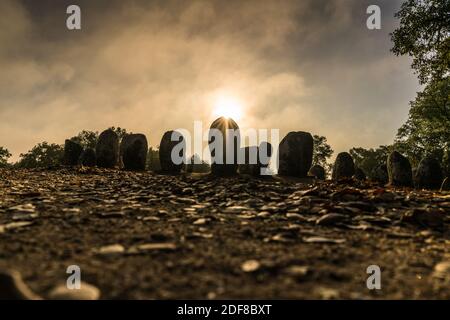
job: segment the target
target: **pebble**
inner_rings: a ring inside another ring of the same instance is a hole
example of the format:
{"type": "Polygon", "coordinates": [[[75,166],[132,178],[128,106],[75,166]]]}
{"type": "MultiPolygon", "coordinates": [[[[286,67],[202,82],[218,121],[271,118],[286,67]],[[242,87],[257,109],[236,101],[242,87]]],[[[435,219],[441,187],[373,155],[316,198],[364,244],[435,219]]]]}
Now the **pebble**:
{"type": "Polygon", "coordinates": [[[241,264],[241,270],[248,273],[257,271],[260,267],[260,263],[256,260],[248,260],[241,264]]]}
{"type": "Polygon", "coordinates": [[[98,288],[92,285],[82,281],[80,284],[80,289],[69,289],[66,284],[58,285],[51,289],[47,296],[51,300],[99,300],[101,292],[98,288]]]}

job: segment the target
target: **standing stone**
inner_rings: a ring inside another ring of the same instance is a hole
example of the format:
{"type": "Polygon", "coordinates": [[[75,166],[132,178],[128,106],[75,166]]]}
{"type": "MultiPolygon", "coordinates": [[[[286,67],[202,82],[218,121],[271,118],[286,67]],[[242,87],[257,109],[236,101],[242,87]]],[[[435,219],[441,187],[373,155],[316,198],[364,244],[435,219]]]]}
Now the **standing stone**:
{"type": "Polygon", "coordinates": [[[308,173],[308,176],[311,176],[316,178],[317,179],[321,180],[325,180],[326,176],[326,174],[325,170],[322,166],[318,165],[313,165],[315,166],[312,166],[308,173]]]}
{"type": "Polygon", "coordinates": [[[211,124],[209,132],[209,139],[208,141],[211,154],[212,163],[211,164],[211,170],[212,174],[220,176],[227,176],[236,174],[238,167],[238,153],[240,146],[240,134],[238,124],[231,118],[220,117],[211,124]],[[228,156],[229,160],[227,162],[227,152],[232,152],[228,156]],[[221,135],[221,140],[216,140],[220,138],[215,135],[221,135]]]}
{"type": "Polygon", "coordinates": [[[163,136],[160,144],[159,155],[161,167],[161,171],[165,173],[170,173],[179,174],[183,166],[183,160],[179,163],[179,159],[184,159],[185,155],[184,153],[185,147],[185,140],[183,136],[179,132],[175,131],[167,131],[163,136]],[[179,151],[175,154],[178,159],[172,158],[172,152],[176,146],[179,151]]]}
{"type": "Polygon", "coordinates": [[[439,162],[435,158],[430,156],[427,156],[421,160],[417,168],[415,176],[416,187],[419,188],[435,189],[439,189],[442,183],[443,179],[443,175],[441,167],[439,162]]]}
{"type": "Polygon", "coordinates": [[[146,166],[146,162],[148,150],[148,143],[145,135],[141,134],[126,134],[123,138],[120,145],[120,160],[125,170],[134,170],[141,171],[145,170],[146,166]]]}
{"type": "Polygon", "coordinates": [[[90,167],[94,167],[96,164],[96,154],[95,150],[91,148],[86,148],[81,155],[80,160],[80,161],[83,166],[90,167]]]}
{"type": "Polygon", "coordinates": [[[388,173],[386,164],[382,164],[375,167],[372,172],[372,180],[381,184],[386,184],[388,181],[388,173]]]}
{"type": "Polygon", "coordinates": [[[388,157],[387,162],[388,176],[389,180],[389,184],[393,186],[404,186],[411,187],[413,186],[412,171],[411,166],[409,160],[398,152],[394,150],[388,157]]]}
{"type": "Polygon", "coordinates": [[[290,132],[281,140],[279,147],[279,174],[282,175],[298,177],[302,178],[306,177],[312,163],[313,151],[313,138],[310,133],[299,131],[297,132],[290,132]]]}
{"type": "Polygon", "coordinates": [[[105,168],[111,168],[115,167],[118,163],[119,155],[119,139],[117,133],[111,129],[107,129],[100,134],[96,147],[97,166],[105,168]]]}
{"type": "Polygon", "coordinates": [[[243,148],[244,158],[244,163],[239,165],[239,173],[244,174],[249,174],[254,176],[258,176],[262,175],[263,168],[267,168],[269,164],[269,160],[272,154],[272,147],[270,143],[266,142],[262,142],[259,147],[255,146],[247,147],[243,148]]]}
{"type": "Polygon", "coordinates": [[[332,179],[334,180],[338,180],[347,178],[351,178],[354,174],[355,172],[355,168],[353,160],[350,154],[346,152],[342,152],[338,154],[333,167],[332,175],[332,179]]]}
{"type": "Polygon", "coordinates": [[[365,173],[361,168],[357,167],[355,169],[355,174],[354,172],[353,178],[357,180],[362,181],[366,180],[367,177],[365,173]]]}
{"type": "Polygon", "coordinates": [[[68,139],[66,141],[65,139],[64,154],[63,163],[66,165],[70,166],[74,166],[78,164],[79,163],[80,155],[81,155],[83,151],[83,147],[79,144],[78,143],[68,139]]]}

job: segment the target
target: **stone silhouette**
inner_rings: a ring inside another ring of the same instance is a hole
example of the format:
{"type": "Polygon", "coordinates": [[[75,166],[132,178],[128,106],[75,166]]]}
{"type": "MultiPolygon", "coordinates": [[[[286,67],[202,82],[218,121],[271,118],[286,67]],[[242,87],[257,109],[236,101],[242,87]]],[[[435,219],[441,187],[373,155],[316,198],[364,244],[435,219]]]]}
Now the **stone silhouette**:
{"type": "Polygon", "coordinates": [[[65,139],[64,153],[63,162],[65,165],[74,166],[78,164],[79,163],[80,155],[81,155],[83,151],[83,147],[79,144],[78,143],[68,139],[66,141],[65,139]]]}
{"type": "Polygon", "coordinates": [[[349,153],[347,152],[342,152],[337,155],[333,168],[332,175],[332,179],[335,180],[350,178],[354,175],[355,171],[355,167],[354,164],[353,159],[349,153]]]}
{"type": "Polygon", "coordinates": [[[296,132],[290,132],[284,137],[280,143],[278,153],[279,151],[279,169],[278,171],[280,175],[299,177],[303,178],[306,177],[312,163],[313,151],[313,138],[310,133],[300,131],[296,132]]]}
{"type": "Polygon", "coordinates": [[[258,176],[262,175],[262,169],[268,167],[269,163],[269,159],[272,154],[272,147],[270,143],[266,142],[262,142],[259,147],[255,146],[247,147],[243,148],[244,156],[244,163],[239,165],[239,172],[242,174],[249,174],[254,176],[258,176]]]}
{"type": "Polygon", "coordinates": [[[439,162],[435,158],[430,156],[427,156],[421,160],[417,168],[415,175],[415,179],[416,187],[420,188],[435,189],[439,189],[442,183],[443,179],[443,175],[441,167],[439,162]]]}
{"type": "Polygon", "coordinates": [[[394,151],[388,156],[387,163],[387,168],[388,172],[389,184],[393,186],[402,186],[411,187],[413,186],[412,171],[411,166],[409,160],[398,152],[394,151]]]}
{"type": "Polygon", "coordinates": [[[111,129],[107,129],[100,134],[96,147],[96,154],[97,166],[104,168],[112,168],[118,165],[119,153],[119,139],[117,133],[111,129]]]}
{"type": "Polygon", "coordinates": [[[372,180],[381,184],[386,184],[388,181],[388,175],[387,166],[386,164],[382,164],[375,167],[372,172],[372,176],[371,178],[372,180]]]}
{"type": "Polygon", "coordinates": [[[316,178],[317,179],[321,180],[325,180],[326,176],[326,174],[325,170],[322,166],[318,165],[315,165],[311,167],[308,173],[308,176],[311,176],[316,178]]]}
{"type": "Polygon", "coordinates": [[[124,169],[129,170],[143,171],[146,167],[146,163],[148,148],[148,143],[145,135],[141,134],[126,134],[122,139],[120,146],[120,159],[124,169]]]}
{"type": "Polygon", "coordinates": [[[365,173],[361,168],[357,167],[356,166],[355,171],[353,177],[353,178],[357,180],[362,181],[366,180],[367,177],[365,173]]]}
{"type": "Polygon", "coordinates": [[[160,143],[159,155],[161,168],[161,171],[165,173],[178,174],[181,170],[183,166],[183,161],[178,163],[180,159],[184,159],[185,155],[184,153],[185,147],[185,140],[183,136],[179,132],[175,131],[167,131],[163,136],[160,143]],[[179,148],[179,152],[175,152],[177,157],[172,157],[172,153],[177,145],[179,148]]]}
{"type": "Polygon", "coordinates": [[[95,150],[91,148],[86,148],[81,155],[80,160],[80,161],[83,166],[90,167],[94,167],[96,164],[96,154],[95,150]]]}
{"type": "Polygon", "coordinates": [[[209,132],[209,146],[211,154],[212,163],[211,164],[211,170],[212,174],[220,176],[235,175],[238,168],[238,153],[240,146],[240,134],[238,124],[231,118],[220,117],[211,124],[209,132]],[[221,140],[216,140],[220,137],[221,135],[221,140]]]}

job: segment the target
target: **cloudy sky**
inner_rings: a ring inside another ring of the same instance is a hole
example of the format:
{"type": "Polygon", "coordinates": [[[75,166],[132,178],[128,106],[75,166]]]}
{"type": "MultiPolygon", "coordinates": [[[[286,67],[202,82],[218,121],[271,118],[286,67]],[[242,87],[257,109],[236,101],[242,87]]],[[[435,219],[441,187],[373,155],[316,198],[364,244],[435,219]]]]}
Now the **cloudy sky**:
{"type": "Polygon", "coordinates": [[[7,147],[16,157],[42,141],[60,143],[84,129],[100,131],[110,126],[121,126],[132,132],[146,134],[151,145],[156,146],[165,131],[177,128],[193,129],[193,120],[202,120],[206,128],[214,118],[214,109],[218,99],[228,98],[242,105],[243,115],[238,124],[243,128],[279,128],[281,137],[288,132],[302,130],[326,136],[336,153],[355,146],[370,147],[391,143],[398,127],[406,120],[409,101],[413,99],[419,87],[407,57],[396,57],[389,51],[392,45],[389,35],[398,23],[393,16],[402,2],[395,0],[278,0],[202,1],[40,0],[0,0],[0,146],[7,147]],[[82,31],[68,31],[66,27],[66,7],[76,3],[82,8],[82,31]],[[371,3],[381,6],[382,30],[367,30],[366,25],[366,9],[371,3]]]}

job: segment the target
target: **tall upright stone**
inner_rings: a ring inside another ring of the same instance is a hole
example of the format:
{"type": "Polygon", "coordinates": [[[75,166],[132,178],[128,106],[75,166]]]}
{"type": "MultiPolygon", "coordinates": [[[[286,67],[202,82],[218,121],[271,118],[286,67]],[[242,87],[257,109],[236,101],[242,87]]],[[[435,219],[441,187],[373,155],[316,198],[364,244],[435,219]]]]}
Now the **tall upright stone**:
{"type": "Polygon", "coordinates": [[[393,186],[400,186],[411,187],[413,186],[412,171],[411,166],[409,160],[398,152],[394,151],[388,156],[387,163],[387,168],[388,172],[389,184],[393,186]]]}
{"type": "Polygon", "coordinates": [[[81,155],[80,159],[80,163],[84,166],[89,167],[94,167],[96,164],[96,153],[94,149],[92,148],[86,148],[81,155]]]}
{"type": "Polygon", "coordinates": [[[418,166],[415,175],[416,188],[420,188],[435,189],[439,189],[443,181],[443,175],[441,167],[439,162],[433,156],[427,156],[421,160],[418,166]]]}
{"type": "Polygon", "coordinates": [[[255,176],[265,175],[266,174],[263,169],[268,167],[270,158],[272,154],[272,147],[270,143],[266,142],[262,142],[259,147],[257,146],[245,147],[242,152],[244,153],[244,163],[239,163],[239,173],[244,174],[249,174],[255,176]]]}
{"type": "Polygon", "coordinates": [[[148,143],[145,135],[141,134],[126,134],[122,139],[120,146],[120,160],[125,170],[130,170],[141,171],[145,170],[146,166],[146,162],[148,150],[148,143]]]}
{"type": "Polygon", "coordinates": [[[70,166],[74,166],[78,164],[79,162],[80,157],[83,151],[83,147],[78,143],[72,140],[66,139],[68,140],[65,140],[64,152],[63,163],[66,165],[70,166]]]}
{"type": "Polygon", "coordinates": [[[372,180],[381,184],[386,184],[388,181],[388,176],[387,165],[385,164],[380,164],[373,169],[371,175],[371,180],[372,180]]]}
{"type": "Polygon", "coordinates": [[[357,167],[355,167],[355,171],[353,177],[353,178],[357,180],[362,181],[366,180],[367,177],[365,173],[361,168],[357,167]]]}
{"type": "Polygon", "coordinates": [[[324,168],[320,165],[315,165],[311,167],[307,175],[315,178],[319,180],[325,180],[326,176],[326,172],[324,168]]]}
{"type": "Polygon", "coordinates": [[[119,153],[119,139],[117,133],[111,129],[107,129],[100,134],[96,147],[96,157],[98,167],[107,168],[112,168],[118,165],[119,153]]]}
{"type": "Polygon", "coordinates": [[[312,164],[313,150],[313,138],[310,133],[301,131],[289,132],[282,140],[279,145],[278,156],[279,166],[278,171],[279,175],[298,177],[305,178],[312,164]]]}
{"type": "Polygon", "coordinates": [[[333,168],[332,175],[332,179],[335,180],[350,178],[354,175],[355,171],[355,168],[353,159],[351,156],[348,152],[342,152],[337,155],[333,168]]]}
{"type": "Polygon", "coordinates": [[[240,146],[240,132],[237,123],[231,118],[220,117],[211,124],[209,132],[209,139],[208,141],[211,154],[211,170],[212,174],[220,176],[227,176],[236,174],[238,167],[238,154],[240,146]]]}
{"type": "Polygon", "coordinates": [[[182,170],[185,154],[184,155],[185,147],[185,139],[179,132],[175,131],[167,131],[163,136],[160,143],[159,155],[161,168],[161,171],[165,173],[178,174],[182,170]]]}

